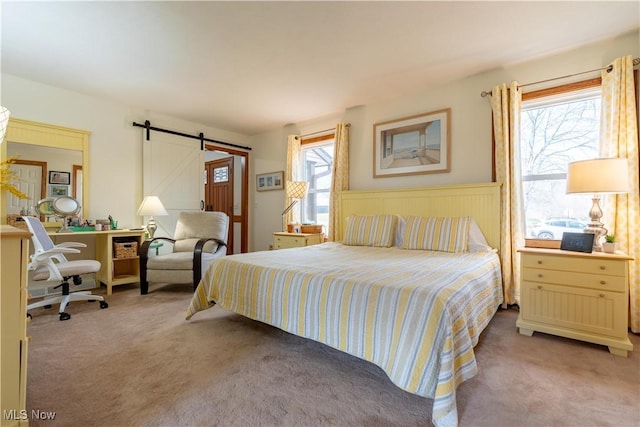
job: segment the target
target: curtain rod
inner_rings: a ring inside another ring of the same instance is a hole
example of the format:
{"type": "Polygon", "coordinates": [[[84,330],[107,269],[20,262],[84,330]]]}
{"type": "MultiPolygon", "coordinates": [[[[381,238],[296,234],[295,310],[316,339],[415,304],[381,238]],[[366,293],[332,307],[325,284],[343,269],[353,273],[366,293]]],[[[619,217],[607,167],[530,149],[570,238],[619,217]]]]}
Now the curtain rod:
{"type": "MultiPolygon", "coordinates": [[[[335,126],[334,128],[331,128],[303,135],[300,135],[300,138],[304,138],[310,136],[319,134],[331,131],[335,131],[336,130],[335,126]]],[[[352,126],[351,125],[349,122],[345,125],[348,127],[352,126]]]]}
{"type": "MultiPolygon", "coordinates": [[[[614,66],[610,65],[609,66],[603,67],[596,69],[567,75],[548,79],[529,83],[517,86],[520,88],[528,86],[562,79],[567,78],[598,71],[606,70],[610,72],[614,66]]],[[[481,97],[484,97],[492,95],[492,91],[481,91],[481,97]]],[[[633,58],[633,65],[634,67],[640,64],[640,58],[633,58]]]]}
{"type": "Polygon", "coordinates": [[[205,138],[203,132],[198,135],[192,135],[184,133],[151,126],[150,121],[146,120],[144,124],[133,122],[133,126],[145,128],[147,130],[146,137],[147,141],[151,140],[150,139],[150,130],[166,133],[174,135],[188,138],[197,139],[201,141],[201,150],[204,150],[204,141],[211,142],[227,146],[248,150],[252,150],[252,148],[216,140],[207,138],[205,138]]]}

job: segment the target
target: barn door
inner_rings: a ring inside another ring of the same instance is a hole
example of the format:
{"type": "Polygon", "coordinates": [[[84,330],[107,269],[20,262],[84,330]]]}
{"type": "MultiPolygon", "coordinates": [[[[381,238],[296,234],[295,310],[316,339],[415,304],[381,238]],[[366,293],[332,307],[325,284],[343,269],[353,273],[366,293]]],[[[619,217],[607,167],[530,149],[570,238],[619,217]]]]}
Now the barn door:
{"type": "MultiPolygon", "coordinates": [[[[143,145],[143,196],[154,195],[159,197],[169,215],[165,216],[154,217],[158,225],[156,236],[173,236],[178,213],[182,211],[199,211],[204,209],[204,187],[203,183],[204,161],[204,153],[200,148],[199,142],[183,137],[154,131],[150,131],[150,140],[146,139],[147,130],[142,129],[143,145]]],[[[149,218],[144,218],[145,223],[149,218]]]]}

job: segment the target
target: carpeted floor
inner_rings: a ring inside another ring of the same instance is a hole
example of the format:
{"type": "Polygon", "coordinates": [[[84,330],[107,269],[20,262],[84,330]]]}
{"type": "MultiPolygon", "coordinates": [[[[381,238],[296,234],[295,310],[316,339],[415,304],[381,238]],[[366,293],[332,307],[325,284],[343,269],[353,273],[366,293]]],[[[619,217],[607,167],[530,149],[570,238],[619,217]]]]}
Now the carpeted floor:
{"type": "MultiPolygon", "coordinates": [[[[217,307],[198,314],[190,321],[183,320],[191,294],[188,286],[152,287],[149,295],[141,296],[136,286],[119,286],[108,299],[110,307],[101,311],[97,303],[75,303],[66,310],[73,315],[69,321],[59,322],[56,310],[35,309],[27,330],[32,339],[29,346],[27,404],[30,411],[55,412],[54,420],[29,420],[32,426],[430,426],[432,401],[399,390],[377,366],[319,344],[242,317],[217,307]]],[[[610,355],[605,347],[537,333],[532,337],[518,335],[515,325],[517,311],[498,311],[475,350],[480,374],[458,388],[457,402],[461,426],[640,426],[640,335],[631,335],[636,350],[628,359],[610,355]]]]}

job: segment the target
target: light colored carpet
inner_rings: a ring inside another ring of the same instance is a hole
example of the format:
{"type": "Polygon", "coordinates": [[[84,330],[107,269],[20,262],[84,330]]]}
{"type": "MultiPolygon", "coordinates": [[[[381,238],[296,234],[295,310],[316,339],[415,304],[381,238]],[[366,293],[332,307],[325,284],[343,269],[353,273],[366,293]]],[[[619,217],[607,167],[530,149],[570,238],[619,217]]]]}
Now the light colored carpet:
{"type": "MultiPolygon", "coordinates": [[[[119,286],[108,299],[110,307],[101,311],[96,303],[75,302],[66,310],[73,316],[69,321],[59,322],[56,310],[35,309],[27,332],[32,338],[29,346],[27,409],[56,412],[55,420],[29,420],[33,426],[430,426],[432,401],[400,390],[374,365],[319,344],[242,317],[217,307],[198,314],[190,321],[183,320],[191,296],[189,286],[151,287],[150,295],[140,296],[137,286],[119,286]]],[[[515,325],[517,311],[499,311],[481,337],[476,352],[480,374],[457,389],[460,426],[640,426],[640,336],[631,336],[636,350],[628,359],[610,355],[604,347],[537,333],[532,337],[518,335],[515,325]]]]}

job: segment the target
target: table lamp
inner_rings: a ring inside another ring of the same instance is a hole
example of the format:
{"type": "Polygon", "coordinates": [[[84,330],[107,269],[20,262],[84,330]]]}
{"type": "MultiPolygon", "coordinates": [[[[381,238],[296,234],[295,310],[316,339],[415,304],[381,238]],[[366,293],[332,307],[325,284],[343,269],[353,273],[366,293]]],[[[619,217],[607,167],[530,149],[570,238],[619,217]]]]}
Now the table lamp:
{"type": "Polygon", "coordinates": [[[601,194],[627,193],[629,189],[627,159],[621,158],[600,158],[569,163],[567,174],[567,194],[580,193],[593,193],[592,204],[589,214],[591,221],[583,232],[595,234],[593,247],[593,251],[602,251],[601,238],[607,234],[607,229],[603,227],[601,220],[603,214],[599,204],[601,194]]]}
{"type": "Polygon", "coordinates": [[[285,220],[285,216],[293,207],[298,201],[306,196],[308,188],[308,183],[304,181],[286,181],[286,194],[288,198],[294,199],[286,209],[282,212],[283,220],[283,231],[287,231],[285,220]]]}
{"type": "Polygon", "coordinates": [[[157,196],[146,196],[139,207],[136,215],[143,216],[150,216],[149,222],[146,227],[150,239],[152,239],[154,235],[157,228],[157,225],[154,219],[154,216],[163,216],[168,215],[168,213],[160,200],[157,196]]]}

